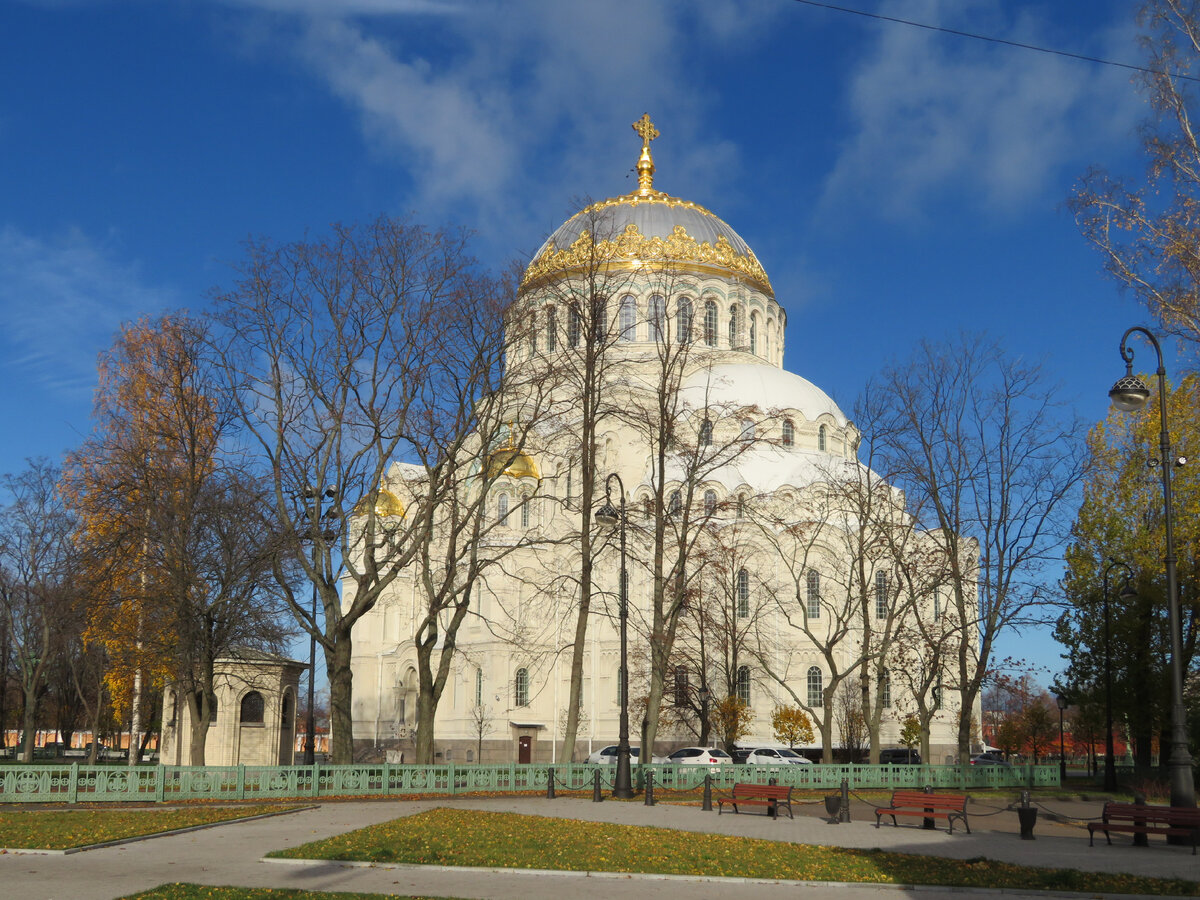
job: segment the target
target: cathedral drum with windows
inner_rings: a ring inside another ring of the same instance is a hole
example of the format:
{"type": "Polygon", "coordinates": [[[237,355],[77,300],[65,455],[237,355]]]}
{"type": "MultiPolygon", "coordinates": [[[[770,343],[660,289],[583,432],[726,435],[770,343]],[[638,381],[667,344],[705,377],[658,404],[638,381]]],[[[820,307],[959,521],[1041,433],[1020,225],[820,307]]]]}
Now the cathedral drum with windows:
{"type": "MultiPolygon", "coordinates": [[[[563,762],[573,668],[579,669],[575,760],[616,741],[623,683],[619,651],[620,594],[627,594],[629,711],[634,745],[644,718],[655,716],[655,755],[698,741],[722,742],[726,698],[743,703],[741,744],[777,744],[771,717],[781,707],[799,708],[811,719],[815,739],[803,748],[814,759],[864,758],[872,731],[876,747],[897,746],[903,721],[916,718],[931,762],[954,757],[959,714],[943,662],[948,642],[970,625],[971,611],[946,602],[945,572],[936,543],[904,510],[904,497],[858,459],[859,432],[825,391],[783,368],[786,316],[754,251],[721,219],[703,207],[656,190],[650,142],[659,135],[646,116],[634,126],[642,141],[636,191],[587,206],[554,231],[533,257],[509,319],[504,363],[540,399],[512,405],[514,425],[490,457],[489,526],[479,552],[504,552],[503,563],[488,569],[455,640],[456,656],[434,721],[437,762],[563,762]],[[584,513],[604,503],[608,496],[625,510],[627,582],[621,586],[618,536],[584,513]],[[589,522],[591,603],[581,641],[579,623],[585,520],[589,522]],[[656,671],[661,701],[654,704],[651,675],[656,671]],[[583,499],[591,467],[591,504],[583,499]]],[[[412,576],[403,574],[353,631],[354,738],[362,754],[411,753],[417,712],[418,668],[413,631],[422,611],[412,576]]],[[[402,496],[409,467],[395,464],[390,488],[402,496]]]]}

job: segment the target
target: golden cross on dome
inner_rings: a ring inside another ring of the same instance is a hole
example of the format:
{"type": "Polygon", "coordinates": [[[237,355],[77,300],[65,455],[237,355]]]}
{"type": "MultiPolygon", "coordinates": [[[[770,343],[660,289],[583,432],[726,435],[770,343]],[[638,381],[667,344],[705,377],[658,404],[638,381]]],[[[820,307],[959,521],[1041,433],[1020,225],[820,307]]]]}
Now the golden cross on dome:
{"type": "Polygon", "coordinates": [[[635,132],[641,136],[643,141],[643,149],[648,149],[650,142],[660,136],[659,132],[654,126],[648,114],[644,113],[642,117],[636,122],[632,126],[635,132]]]}
{"type": "Polygon", "coordinates": [[[639,187],[638,194],[645,196],[653,193],[652,181],[655,168],[652,160],[649,146],[651,141],[659,137],[659,133],[651,121],[648,113],[644,113],[642,117],[632,125],[633,129],[642,139],[642,151],[636,168],[638,175],[639,187]]]}

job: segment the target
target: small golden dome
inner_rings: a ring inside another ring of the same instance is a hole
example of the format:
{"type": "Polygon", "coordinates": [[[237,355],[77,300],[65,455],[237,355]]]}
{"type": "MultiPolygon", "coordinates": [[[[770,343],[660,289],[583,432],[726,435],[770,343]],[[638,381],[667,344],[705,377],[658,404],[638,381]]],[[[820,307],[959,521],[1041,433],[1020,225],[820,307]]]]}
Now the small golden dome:
{"type": "Polygon", "coordinates": [[[540,473],[536,464],[532,457],[522,451],[507,447],[495,451],[490,455],[487,470],[487,476],[490,480],[502,474],[517,478],[522,478],[526,477],[540,479],[540,473]]]}
{"type": "MultiPolygon", "coordinates": [[[[380,518],[403,518],[406,513],[404,506],[398,497],[387,489],[381,488],[378,493],[375,505],[375,515],[380,518]]],[[[367,515],[369,498],[363,497],[354,508],[354,514],[361,517],[367,515]]]]}

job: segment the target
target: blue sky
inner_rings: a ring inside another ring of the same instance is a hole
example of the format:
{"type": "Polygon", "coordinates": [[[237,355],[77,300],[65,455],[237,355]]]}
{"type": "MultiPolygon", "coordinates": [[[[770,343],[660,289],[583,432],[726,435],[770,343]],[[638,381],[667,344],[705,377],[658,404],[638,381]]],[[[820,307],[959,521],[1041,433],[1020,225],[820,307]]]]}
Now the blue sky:
{"type": "MultiPolygon", "coordinates": [[[[603,4],[556,0],[10,0],[0,6],[0,368],[1,471],[17,471],[29,456],[58,457],[87,433],[96,359],[122,321],[176,307],[203,309],[212,288],[227,284],[247,236],[286,240],[385,213],[474,228],[478,256],[496,267],[528,254],[583,201],[630,191],[639,143],[629,124],[648,111],[662,135],[655,143],[656,187],[702,204],[729,222],[756,251],[789,315],[786,366],[820,385],[848,410],[864,380],[919,339],[982,329],[1003,340],[1011,352],[1044,362],[1086,421],[1104,416],[1107,389],[1122,372],[1116,346],[1124,329],[1147,316],[1106,278],[1063,205],[1075,181],[1092,164],[1137,176],[1142,170],[1135,129],[1148,112],[1127,71],[854,16],[785,0],[607,0],[603,4]]],[[[1114,0],[843,0],[861,10],[1126,62],[1140,62],[1131,3],[1114,0]]],[[[1056,668],[1058,652],[1044,635],[1027,635],[1000,648],[1056,668]]]]}

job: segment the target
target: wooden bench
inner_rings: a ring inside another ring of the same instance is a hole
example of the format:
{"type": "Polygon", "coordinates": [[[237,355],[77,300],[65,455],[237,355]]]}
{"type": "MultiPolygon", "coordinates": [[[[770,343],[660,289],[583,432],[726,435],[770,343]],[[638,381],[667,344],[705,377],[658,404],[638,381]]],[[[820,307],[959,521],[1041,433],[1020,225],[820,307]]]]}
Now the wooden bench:
{"type": "Polygon", "coordinates": [[[1099,830],[1104,831],[1108,845],[1112,843],[1110,835],[1112,831],[1136,834],[1161,834],[1165,836],[1185,836],[1191,839],[1194,855],[1196,855],[1197,833],[1200,828],[1200,809],[1194,808],[1108,802],[1104,806],[1101,822],[1088,822],[1089,846],[1094,845],[1094,833],[1099,830]]]}
{"type": "Polygon", "coordinates": [[[768,815],[777,817],[779,809],[785,808],[790,818],[794,818],[791,806],[793,787],[780,785],[766,785],[746,783],[739,783],[734,785],[731,797],[718,800],[719,814],[723,812],[724,803],[729,803],[733,808],[735,813],[740,813],[739,806],[766,806],[768,815]]]}
{"type": "Polygon", "coordinates": [[[938,817],[947,819],[949,832],[953,833],[953,821],[959,819],[970,833],[965,807],[967,800],[966,795],[930,793],[914,790],[894,790],[889,806],[875,808],[877,829],[883,815],[890,815],[894,825],[897,825],[896,816],[918,816],[928,819],[938,817]]]}

